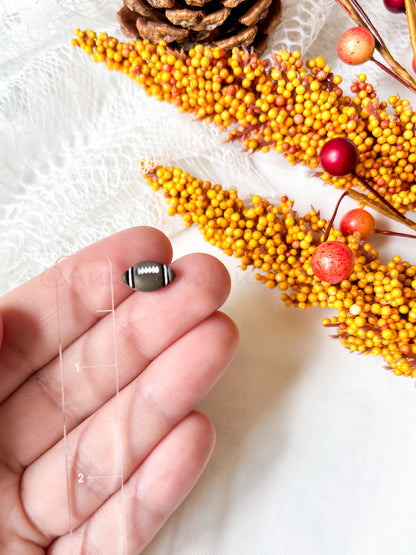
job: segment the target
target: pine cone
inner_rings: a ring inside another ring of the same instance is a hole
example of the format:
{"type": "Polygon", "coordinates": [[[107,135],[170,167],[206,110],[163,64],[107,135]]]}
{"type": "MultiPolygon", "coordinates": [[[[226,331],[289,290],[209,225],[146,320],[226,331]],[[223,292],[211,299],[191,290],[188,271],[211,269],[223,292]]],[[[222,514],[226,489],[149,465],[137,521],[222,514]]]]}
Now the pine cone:
{"type": "Polygon", "coordinates": [[[237,46],[253,47],[258,54],[262,53],[266,46],[268,36],[277,26],[281,19],[281,0],[276,0],[124,0],[124,5],[116,15],[122,31],[127,37],[136,39],[140,38],[147,39],[154,44],[163,39],[174,47],[187,48],[195,44],[205,44],[216,45],[227,50],[237,46]]]}

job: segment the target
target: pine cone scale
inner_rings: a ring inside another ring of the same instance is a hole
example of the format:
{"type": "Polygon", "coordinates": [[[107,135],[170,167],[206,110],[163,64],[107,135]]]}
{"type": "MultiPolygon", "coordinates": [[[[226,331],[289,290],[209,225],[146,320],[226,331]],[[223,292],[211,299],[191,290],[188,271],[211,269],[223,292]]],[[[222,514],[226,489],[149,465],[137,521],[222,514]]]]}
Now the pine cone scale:
{"type": "Polygon", "coordinates": [[[248,0],[224,0],[223,3],[224,7],[235,8],[237,7],[243,2],[248,0]]]}
{"type": "Polygon", "coordinates": [[[222,9],[207,15],[203,19],[199,24],[194,26],[193,30],[197,31],[201,31],[208,30],[210,31],[218,27],[223,24],[228,17],[231,10],[228,8],[222,8],[222,9]]]}
{"type": "Polygon", "coordinates": [[[268,35],[274,31],[279,24],[281,20],[282,16],[282,11],[281,0],[272,0],[271,4],[268,10],[267,16],[259,22],[259,29],[262,34],[268,35]]]}
{"type": "Polygon", "coordinates": [[[247,28],[229,37],[222,40],[214,40],[214,44],[224,49],[228,49],[240,46],[247,47],[251,46],[257,34],[257,26],[252,26],[254,27],[247,28]]]}
{"type": "Polygon", "coordinates": [[[136,25],[141,37],[155,43],[159,42],[160,40],[164,40],[168,43],[177,42],[181,42],[188,37],[189,31],[180,27],[175,26],[160,20],[147,19],[139,15],[136,22],[136,25]]]}
{"type": "Polygon", "coordinates": [[[172,8],[165,11],[165,16],[173,25],[183,27],[187,29],[195,29],[195,26],[198,26],[205,16],[205,12],[201,10],[179,9],[172,8]]]}
{"type": "Polygon", "coordinates": [[[238,21],[242,24],[248,27],[252,25],[257,24],[260,20],[266,16],[267,12],[272,0],[258,0],[244,15],[240,17],[238,21]]]}
{"type": "Polygon", "coordinates": [[[174,0],[146,0],[150,6],[156,9],[163,9],[172,8],[175,4],[174,0]]]}
{"type": "Polygon", "coordinates": [[[266,46],[268,36],[276,27],[279,23],[281,18],[281,4],[279,0],[124,0],[124,5],[119,11],[117,15],[123,33],[132,38],[143,38],[155,43],[163,40],[175,47],[188,47],[197,42],[203,44],[215,44],[225,49],[230,49],[237,46],[252,47],[260,54],[266,46]]]}

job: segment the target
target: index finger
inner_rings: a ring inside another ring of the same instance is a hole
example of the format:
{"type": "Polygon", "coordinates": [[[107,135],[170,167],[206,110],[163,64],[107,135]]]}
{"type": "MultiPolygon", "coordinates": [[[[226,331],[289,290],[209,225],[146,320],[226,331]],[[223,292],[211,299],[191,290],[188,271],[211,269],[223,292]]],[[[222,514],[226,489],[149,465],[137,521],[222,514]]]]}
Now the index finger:
{"type": "Polygon", "coordinates": [[[60,263],[0,298],[0,315],[4,326],[3,343],[0,353],[0,403],[16,389],[34,372],[55,358],[58,353],[58,347],[65,348],[85,332],[98,320],[107,314],[109,309],[114,308],[133,292],[121,280],[122,273],[140,260],[154,260],[166,264],[171,262],[172,248],[168,238],[161,232],[151,227],[137,227],[120,232],[83,249],[77,253],[64,259],[60,263]],[[58,318],[60,331],[58,335],[58,318]]]}

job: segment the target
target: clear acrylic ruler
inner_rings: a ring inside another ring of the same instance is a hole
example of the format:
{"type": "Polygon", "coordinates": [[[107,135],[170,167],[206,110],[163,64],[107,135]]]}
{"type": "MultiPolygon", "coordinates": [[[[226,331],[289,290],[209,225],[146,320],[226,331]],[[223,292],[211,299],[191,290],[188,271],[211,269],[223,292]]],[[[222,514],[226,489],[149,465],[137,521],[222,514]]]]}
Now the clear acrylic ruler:
{"type": "Polygon", "coordinates": [[[113,274],[111,262],[107,257],[77,255],[77,264],[73,265],[73,258],[61,257],[55,264],[55,279],[59,342],[59,360],[61,383],[61,398],[63,418],[63,439],[65,455],[65,473],[68,514],[68,527],[73,555],[81,554],[75,538],[81,513],[87,512],[93,506],[99,510],[98,499],[105,499],[106,494],[117,504],[111,524],[115,529],[107,531],[120,542],[117,552],[113,551],[114,555],[127,555],[127,541],[121,427],[119,368],[118,364],[113,274]],[[106,412],[104,424],[99,433],[91,421],[91,412],[95,412],[107,400],[110,407],[106,412]],[[88,319],[100,321],[80,339],[74,338],[74,331],[79,321],[88,319]],[[96,341],[101,329],[105,337],[104,346],[100,337],[99,349],[96,341]],[[102,436],[111,447],[102,452],[102,436]],[[79,425],[82,432],[77,435],[72,431],[79,425]]]}

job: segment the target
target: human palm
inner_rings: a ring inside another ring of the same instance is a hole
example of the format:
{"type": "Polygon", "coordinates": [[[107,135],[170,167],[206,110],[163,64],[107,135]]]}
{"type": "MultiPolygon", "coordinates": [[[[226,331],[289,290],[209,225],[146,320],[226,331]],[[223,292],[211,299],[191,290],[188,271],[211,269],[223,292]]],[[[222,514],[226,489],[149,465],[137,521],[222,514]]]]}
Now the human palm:
{"type": "Polygon", "coordinates": [[[121,282],[121,274],[139,260],[155,260],[169,265],[172,253],[168,239],[155,229],[142,227],[124,231],[101,241],[62,261],[57,271],[53,268],[4,296],[0,301],[0,335],[3,339],[0,354],[0,553],[38,554],[137,554],[144,548],[190,490],[200,475],[213,449],[215,432],[208,418],[194,409],[220,377],[234,355],[239,335],[232,321],[218,310],[228,295],[230,283],[226,269],[215,258],[202,254],[188,255],[172,264],[177,278],[167,287],[152,293],[134,292],[121,282]],[[109,284],[102,271],[104,260],[111,260],[114,312],[101,311],[109,302],[109,284]],[[113,360],[115,338],[117,342],[118,383],[115,388],[115,374],[105,369],[105,361],[113,360]],[[97,361],[96,365],[78,372],[80,361],[97,361]],[[62,396],[62,359],[65,363],[65,388],[62,396]],[[115,446],[115,436],[121,437],[118,450],[115,446]]]}

